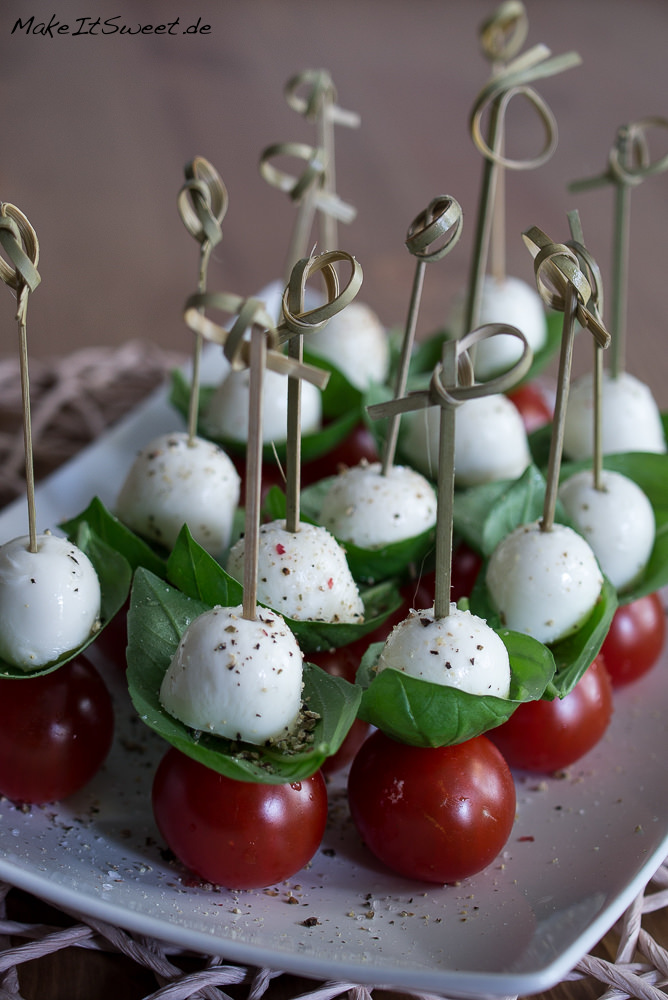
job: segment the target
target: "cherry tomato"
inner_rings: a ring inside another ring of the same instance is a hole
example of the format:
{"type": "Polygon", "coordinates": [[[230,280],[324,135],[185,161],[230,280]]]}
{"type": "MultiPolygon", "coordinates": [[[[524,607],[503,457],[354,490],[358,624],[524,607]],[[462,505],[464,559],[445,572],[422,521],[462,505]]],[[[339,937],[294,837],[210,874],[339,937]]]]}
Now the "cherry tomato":
{"type": "Polygon", "coordinates": [[[40,804],[63,799],[82,788],[95,774],[102,764],[111,746],[114,724],[112,701],[106,685],[92,665],[82,658],[76,658],[48,674],[24,679],[4,678],[0,679],[0,792],[15,802],[40,804]]]}
{"type": "Polygon", "coordinates": [[[549,423],[553,417],[553,410],[541,389],[534,383],[529,382],[510,392],[508,396],[518,409],[522,418],[527,434],[549,423]]]}
{"type": "Polygon", "coordinates": [[[340,469],[345,467],[350,468],[358,465],[362,461],[375,462],[379,460],[379,454],[376,441],[371,431],[362,421],[350,433],[345,439],[324,455],[303,464],[302,471],[302,485],[307,486],[327,477],[335,475],[340,469]]]}
{"type": "Polygon", "coordinates": [[[596,745],[606,730],[613,711],[612,686],[602,659],[597,657],[572,690],[563,699],[541,700],[521,704],[507,721],[487,734],[500,750],[511,767],[538,773],[553,773],[577,761],[596,745]]]}
{"type": "Polygon", "coordinates": [[[473,875],[491,863],[506,843],[514,821],[516,801],[514,781],[506,762],[491,742],[483,735],[457,745],[437,748],[419,748],[398,743],[377,730],[366,740],[352,763],[348,783],[348,797],[352,818],[363,840],[377,858],[398,874],[428,882],[447,883],[473,875]]]}
{"type": "Polygon", "coordinates": [[[602,647],[601,652],[607,670],[614,687],[621,686],[638,678],[650,670],[658,660],[663,650],[666,636],[666,615],[659,595],[654,593],[618,607],[615,613],[608,633],[602,647]]]}
{"type": "Polygon", "coordinates": [[[305,780],[288,784],[271,785],[233,780],[217,773],[171,747],[162,759],[154,778],[152,800],[155,818],[162,835],[170,848],[184,865],[206,881],[234,890],[265,887],[289,878],[303,867],[315,853],[321,841],[327,819],[327,794],[324,779],[319,771],[305,780]]]}

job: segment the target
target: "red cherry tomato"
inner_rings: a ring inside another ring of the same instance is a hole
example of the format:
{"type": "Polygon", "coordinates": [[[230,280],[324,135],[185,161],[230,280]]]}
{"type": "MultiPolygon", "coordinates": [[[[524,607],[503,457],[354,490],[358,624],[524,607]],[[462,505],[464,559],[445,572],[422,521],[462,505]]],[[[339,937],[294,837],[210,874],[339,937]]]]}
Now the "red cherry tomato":
{"type": "Polygon", "coordinates": [[[288,784],[271,785],[233,780],[217,773],[171,747],[162,759],[154,778],[152,800],[155,818],[162,835],[170,848],[186,867],[205,880],[234,890],[265,887],[289,878],[302,868],[316,852],[322,838],[327,818],[327,796],[325,782],[319,771],[305,780],[288,784]]]}
{"type": "Polygon", "coordinates": [[[92,665],[82,658],[76,658],[48,674],[24,679],[4,678],[0,680],[0,792],[15,802],[40,804],[63,799],[82,788],[95,774],[102,764],[111,746],[114,724],[112,701],[105,683],[92,665]]]}
{"type": "Polygon", "coordinates": [[[570,693],[562,699],[540,700],[521,704],[507,721],[487,734],[500,750],[511,767],[538,773],[551,773],[568,766],[578,760],[598,743],[606,730],[613,711],[612,686],[602,659],[597,657],[570,693]]]}
{"type": "Polygon", "coordinates": [[[379,460],[379,453],[375,438],[369,428],[363,423],[359,423],[345,439],[324,455],[303,464],[301,481],[303,486],[310,485],[322,479],[335,475],[342,467],[350,468],[356,466],[365,460],[371,463],[379,460]]]}
{"type": "Polygon", "coordinates": [[[366,740],[352,763],[348,783],[348,797],[352,818],[361,836],[372,853],[392,870],[407,877],[441,884],[465,878],[485,868],[500,852],[508,839],[515,817],[516,796],[512,775],[502,756],[488,739],[482,736],[457,745],[438,748],[419,748],[401,744],[377,730],[366,740]]]}
{"type": "Polygon", "coordinates": [[[522,418],[527,434],[549,423],[553,417],[553,410],[541,389],[534,383],[529,382],[507,394],[518,409],[522,418]]]}
{"type": "Polygon", "coordinates": [[[614,687],[621,686],[638,678],[650,670],[658,660],[663,650],[666,636],[666,614],[658,594],[654,593],[618,607],[601,650],[604,662],[614,687]]]}

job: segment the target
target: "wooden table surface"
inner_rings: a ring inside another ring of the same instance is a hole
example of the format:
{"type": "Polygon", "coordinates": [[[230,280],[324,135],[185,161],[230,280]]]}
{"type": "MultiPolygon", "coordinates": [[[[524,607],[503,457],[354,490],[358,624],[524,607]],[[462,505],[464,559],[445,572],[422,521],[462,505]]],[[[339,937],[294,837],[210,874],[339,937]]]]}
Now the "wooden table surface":
{"type": "MultiPolygon", "coordinates": [[[[341,107],[360,113],[359,129],[337,128],[338,194],[358,209],[354,223],[339,226],[339,245],[357,256],[364,270],[363,296],[388,324],[404,322],[414,268],[403,243],[409,223],[437,194],[452,194],[464,206],[464,236],[447,260],[428,270],[418,332],[423,333],[442,323],[453,295],[467,280],[482,165],[467,128],[470,109],[490,73],[478,45],[478,26],[496,5],[478,0],[337,0],[245,0],[145,0],[141,3],[82,5],[74,0],[4,0],[0,14],[0,111],[3,141],[0,162],[0,198],[21,207],[40,236],[42,283],[32,297],[29,313],[29,351],[42,359],[92,345],[118,345],[130,340],[152,341],[167,349],[189,351],[190,337],[182,321],[182,305],[197,283],[197,249],[175,211],[185,163],[196,155],[206,156],[219,169],[231,197],[222,240],[210,269],[210,287],[249,295],[281,274],[295,213],[287,196],[268,186],[257,171],[260,152],[275,141],[314,141],[313,127],[286,105],[282,87],[293,74],[322,66],[332,73],[341,107]],[[109,26],[172,24],[170,33],[112,33],[109,26]],[[197,22],[209,32],[183,31],[197,22]]],[[[536,224],[558,242],[568,238],[566,211],[579,208],[589,247],[609,275],[614,194],[608,186],[576,197],[566,191],[568,181],[603,173],[618,127],[642,118],[666,114],[668,7],[664,0],[563,0],[553,4],[528,0],[529,44],[546,43],[555,54],[575,50],[583,64],[536,85],[558,119],[559,145],[551,161],[536,171],[511,171],[506,178],[507,268],[531,281],[531,262],[519,234],[536,224]]],[[[628,367],[652,387],[662,410],[668,407],[668,358],[664,341],[665,231],[668,214],[668,177],[658,174],[633,190],[628,305],[628,367]]],[[[155,981],[124,960],[77,950],[32,963],[20,973],[24,995],[42,1000],[144,996],[155,981]]],[[[541,129],[528,105],[520,99],[512,109],[508,149],[529,156],[542,142],[541,129]]],[[[2,348],[4,357],[14,352],[11,302],[5,295],[2,348]]],[[[574,984],[550,991],[553,999],[591,995],[591,986],[574,984]]],[[[656,127],[649,138],[653,160],[665,154],[667,132],[656,127]]],[[[651,918],[663,942],[668,944],[668,914],[651,918]]],[[[11,905],[34,916],[34,904],[20,896],[11,905]]],[[[574,369],[589,362],[589,352],[577,349],[574,369]]],[[[276,984],[268,995],[277,1000],[292,988],[276,984]]]]}

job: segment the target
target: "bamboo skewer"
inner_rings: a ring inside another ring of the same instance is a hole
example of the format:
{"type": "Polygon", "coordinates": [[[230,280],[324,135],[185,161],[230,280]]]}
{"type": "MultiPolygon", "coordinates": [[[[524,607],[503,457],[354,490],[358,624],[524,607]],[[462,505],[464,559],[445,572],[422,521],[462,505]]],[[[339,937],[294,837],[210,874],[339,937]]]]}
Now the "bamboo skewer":
{"type": "MultiPolygon", "coordinates": [[[[395,383],[395,398],[403,396],[406,390],[411,355],[414,343],[425,272],[427,263],[441,259],[452,250],[461,235],[463,218],[461,207],[455,199],[447,195],[434,198],[427,208],[414,219],[409,228],[405,244],[410,253],[416,258],[416,264],[398,371],[395,383]]],[[[382,474],[387,475],[394,462],[399,433],[400,415],[395,413],[390,419],[382,459],[382,474]]]]}
{"type": "Polygon", "coordinates": [[[26,493],[28,518],[29,550],[33,554],[37,552],[37,538],[34,470],[27,337],[27,312],[29,295],[41,281],[37,266],[39,259],[39,245],[36,233],[29,221],[19,209],[8,203],[0,203],[0,244],[9,258],[11,266],[0,256],[0,279],[16,292],[17,311],[15,315],[18,325],[19,357],[22,403],[22,416],[25,464],[26,493]]]}
{"type": "MultiPolygon", "coordinates": [[[[227,210],[229,201],[227,190],[215,168],[204,157],[196,157],[184,167],[186,180],[179,193],[177,200],[178,211],[185,226],[200,245],[199,267],[197,288],[199,293],[206,293],[209,260],[214,248],[222,239],[222,222],[227,210]]],[[[195,338],[192,362],[193,367],[188,416],[188,438],[191,446],[197,434],[201,372],[202,337],[198,334],[195,338]]]]}
{"type": "MultiPolygon", "coordinates": [[[[334,125],[342,125],[354,128],[360,126],[360,118],[357,113],[344,110],[336,104],[336,91],[331,76],[325,69],[304,71],[289,80],[285,88],[285,94],[288,105],[309,120],[315,122],[317,131],[316,146],[322,150],[325,167],[322,185],[323,192],[330,199],[336,198],[335,137],[334,125]],[[299,92],[306,87],[306,95],[302,96],[299,92]]],[[[321,226],[320,233],[323,250],[332,250],[338,247],[337,219],[336,214],[326,211],[321,213],[321,226]]]]}
{"type": "Polygon", "coordinates": [[[534,260],[534,268],[538,292],[549,307],[564,312],[555,407],[548,465],[546,488],[541,530],[547,532],[552,530],[554,523],[563,445],[566,412],[571,376],[575,319],[590,330],[596,341],[606,348],[610,341],[610,335],[593,313],[585,308],[591,296],[591,286],[580,268],[577,256],[566,244],[554,244],[539,227],[533,227],[521,235],[534,260]]]}
{"type": "Polygon", "coordinates": [[[630,236],[630,201],[631,189],[647,178],[668,170],[668,153],[652,163],[650,156],[646,133],[651,128],[668,128],[668,120],[660,117],[648,117],[619,128],[614,146],[609,154],[607,170],[603,174],[572,182],[567,188],[572,192],[582,192],[608,184],[615,185],[612,261],[612,283],[611,328],[612,336],[610,369],[612,378],[617,378],[625,371],[626,359],[630,236]]]}
{"type": "MultiPolygon", "coordinates": [[[[586,248],[583,231],[578,210],[572,210],[568,215],[571,238],[567,245],[573,249],[579,258],[582,268],[586,270],[591,289],[589,310],[602,324],[603,304],[603,290],[600,270],[596,262],[586,248]]],[[[603,357],[604,346],[595,340],[593,362],[593,450],[592,463],[593,483],[596,490],[602,490],[602,471],[603,463],[602,430],[603,357]]]]}
{"type": "Polygon", "coordinates": [[[524,170],[538,168],[552,156],[557,143],[557,129],[555,117],[546,103],[530,84],[537,80],[555,75],[580,63],[580,57],[573,52],[550,58],[550,52],[545,46],[537,45],[506,64],[502,70],[493,75],[476,100],[470,118],[471,133],[474,143],[483,156],[484,162],[464,320],[464,331],[473,329],[479,322],[483,280],[487,267],[496,200],[499,194],[498,184],[502,169],[524,170]],[[508,158],[504,152],[504,124],[507,108],[513,98],[520,94],[527,98],[538,114],[545,131],[544,147],[536,157],[523,160],[508,158]],[[486,138],[482,134],[482,120],[486,110],[490,110],[486,138]]]}
{"type": "Polygon", "coordinates": [[[453,527],[455,408],[465,400],[506,391],[518,382],[529,370],[532,360],[532,352],[522,333],[514,327],[498,323],[480,327],[458,339],[444,341],[442,359],[434,370],[428,389],[411,392],[389,401],[369,406],[368,413],[372,419],[391,418],[396,415],[436,405],[441,408],[437,494],[435,598],[435,618],[445,618],[450,612],[451,567],[453,527]],[[485,383],[475,383],[469,352],[481,341],[495,335],[511,335],[522,342],[522,354],[514,366],[503,374],[485,383]]]}

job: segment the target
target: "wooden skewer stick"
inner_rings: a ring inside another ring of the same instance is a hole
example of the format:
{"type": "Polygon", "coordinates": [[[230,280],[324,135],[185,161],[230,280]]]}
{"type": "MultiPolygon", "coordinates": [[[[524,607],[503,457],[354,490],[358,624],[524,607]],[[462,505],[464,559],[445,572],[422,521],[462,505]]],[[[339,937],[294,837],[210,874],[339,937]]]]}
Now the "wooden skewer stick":
{"type": "MultiPolygon", "coordinates": [[[[177,205],[182,221],[190,233],[200,243],[200,253],[197,289],[199,293],[206,293],[209,260],[214,247],[222,241],[222,222],[227,210],[229,201],[227,191],[216,169],[204,157],[196,157],[185,166],[186,180],[178,195],[177,205]]],[[[199,412],[199,395],[201,376],[202,337],[198,334],[195,338],[192,363],[193,367],[188,416],[188,438],[191,446],[196,436],[199,412]]]]}
{"type": "Polygon", "coordinates": [[[263,389],[267,358],[266,332],[255,325],[251,328],[250,345],[249,429],[246,453],[245,528],[244,540],[243,617],[254,621],[256,617],[260,521],[261,513],[263,389]]]}
{"type": "MultiPolygon", "coordinates": [[[[463,217],[460,203],[448,195],[435,198],[424,211],[415,218],[409,227],[405,244],[407,249],[417,258],[406,324],[402,341],[401,355],[395,383],[394,398],[402,397],[406,390],[411,355],[413,348],[424,279],[426,264],[441,259],[454,248],[461,234],[463,217]]],[[[400,414],[394,414],[389,422],[382,458],[382,474],[387,475],[394,462],[400,425],[400,414]]]]}
{"type": "Polygon", "coordinates": [[[428,389],[414,392],[366,408],[374,420],[436,405],[441,408],[437,502],[435,596],[435,618],[445,618],[450,612],[450,604],[455,462],[454,446],[455,408],[467,399],[508,391],[528,372],[532,361],[532,352],[522,333],[514,327],[499,323],[482,326],[458,339],[444,341],[442,360],[435,368],[428,389]],[[518,338],[522,344],[522,355],[510,370],[485,383],[475,384],[469,352],[478,342],[496,335],[509,335],[518,338]]]}
{"type": "MultiPolygon", "coordinates": [[[[490,64],[493,77],[502,72],[508,62],[518,54],[528,34],[528,19],[525,6],[520,0],[504,0],[497,9],[480,26],[479,34],[481,49],[490,64]]],[[[504,168],[500,168],[496,176],[494,201],[492,213],[490,244],[491,272],[497,281],[502,281],[506,277],[505,174],[504,168]]],[[[499,152],[503,155],[504,141],[503,135],[499,142],[499,152]]]]}
{"type": "Polygon", "coordinates": [[[253,298],[245,299],[231,293],[205,293],[191,295],[184,306],[184,319],[190,330],[210,341],[222,345],[226,356],[234,369],[250,368],[249,423],[246,462],[245,552],[243,590],[243,616],[251,620],[256,618],[257,582],[261,504],[262,453],[262,420],[264,373],[267,368],[286,375],[306,379],[321,388],[326,385],[329,375],[317,367],[292,359],[278,350],[279,336],[263,302],[253,298]],[[227,327],[215,323],[205,314],[207,309],[214,308],[232,314],[236,319],[227,327]],[[245,336],[250,329],[250,342],[245,336]]]}
{"type": "Polygon", "coordinates": [[[630,191],[645,179],[668,169],[668,153],[652,163],[650,156],[646,133],[652,127],[668,129],[668,119],[653,116],[619,127],[615,143],[609,154],[607,171],[594,177],[573,181],[567,188],[572,192],[581,192],[607,184],[613,184],[615,189],[612,260],[612,284],[613,290],[611,312],[612,343],[611,348],[611,376],[616,379],[625,371],[626,359],[626,340],[630,238],[630,191]]]}
{"type": "MultiPolygon", "coordinates": [[[[335,148],[335,125],[344,125],[348,127],[358,127],[361,119],[357,113],[343,110],[336,103],[336,91],[331,76],[325,69],[305,71],[290,79],[286,85],[285,94],[288,105],[309,120],[315,121],[317,129],[316,146],[324,151],[325,171],[323,179],[323,191],[332,198],[336,196],[335,148]],[[306,87],[305,97],[299,92],[306,87]]],[[[338,246],[337,219],[335,214],[326,211],[321,213],[321,239],[324,250],[332,250],[338,246]]]]}
{"type": "Polygon", "coordinates": [[[538,292],[549,307],[564,312],[555,407],[548,465],[546,489],[541,529],[546,532],[553,529],[562,455],[566,412],[571,376],[575,319],[590,330],[595,339],[606,347],[610,341],[610,335],[594,314],[585,308],[591,295],[591,286],[580,269],[578,259],[574,251],[564,244],[554,244],[539,227],[533,227],[521,235],[534,260],[534,269],[538,292]]]}
{"type": "MultiPolygon", "coordinates": [[[[288,342],[288,352],[290,357],[301,363],[303,356],[303,335],[323,329],[331,318],[345,307],[357,294],[362,282],[362,269],[356,260],[344,251],[331,251],[298,261],[292,272],[282,300],[283,321],[277,329],[279,342],[288,342]],[[321,274],[325,282],[326,298],[324,303],[311,310],[305,309],[305,294],[307,281],[317,273],[321,274]],[[344,260],[350,265],[350,277],[345,287],[341,290],[336,265],[344,260]]],[[[289,377],[288,382],[288,401],[286,467],[286,530],[294,532],[299,530],[300,518],[301,456],[301,380],[297,377],[289,377]]]]}
{"type": "MultiPolygon", "coordinates": [[[[603,304],[603,289],[599,266],[585,247],[583,230],[578,210],[574,210],[568,213],[569,226],[572,239],[567,244],[577,255],[583,270],[585,270],[592,290],[588,308],[602,324],[603,304]]],[[[593,484],[596,490],[602,490],[602,474],[603,460],[602,437],[603,354],[605,346],[594,339],[593,374],[593,455],[592,462],[593,484]]]]}
{"type": "Polygon", "coordinates": [[[0,203],[0,245],[7,255],[11,265],[0,256],[0,279],[16,292],[20,374],[22,398],[26,488],[29,535],[29,552],[37,553],[37,539],[34,471],[27,338],[27,312],[29,295],[41,281],[37,266],[39,259],[39,245],[36,233],[29,221],[19,209],[8,203],[0,203]]]}
{"type": "Polygon", "coordinates": [[[551,58],[546,46],[538,45],[512,60],[488,82],[479,95],[474,105],[470,121],[471,132],[474,143],[484,158],[484,164],[464,320],[464,331],[472,329],[479,323],[483,280],[486,273],[499,172],[504,168],[519,170],[532,169],[540,166],[552,156],[557,144],[557,130],[555,118],[547,104],[530,84],[536,80],[554,75],[580,63],[580,57],[574,52],[551,58]],[[545,132],[544,147],[536,157],[524,160],[509,159],[503,152],[504,120],[509,102],[518,94],[524,95],[537,111],[545,132]],[[487,137],[482,136],[482,118],[489,108],[489,119],[487,137]]]}
{"type": "Polygon", "coordinates": [[[301,143],[279,143],[266,148],[260,157],[260,173],[268,183],[286,193],[299,206],[286,259],[286,271],[284,284],[288,283],[292,269],[297,261],[306,257],[316,211],[332,214],[341,221],[348,222],[355,218],[355,209],[341,201],[335,194],[323,189],[326,172],[326,163],[324,150],[301,143]],[[292,156],[307,163],[299,178],[295,177],[274,165],[274,159],[292,156]]]}

